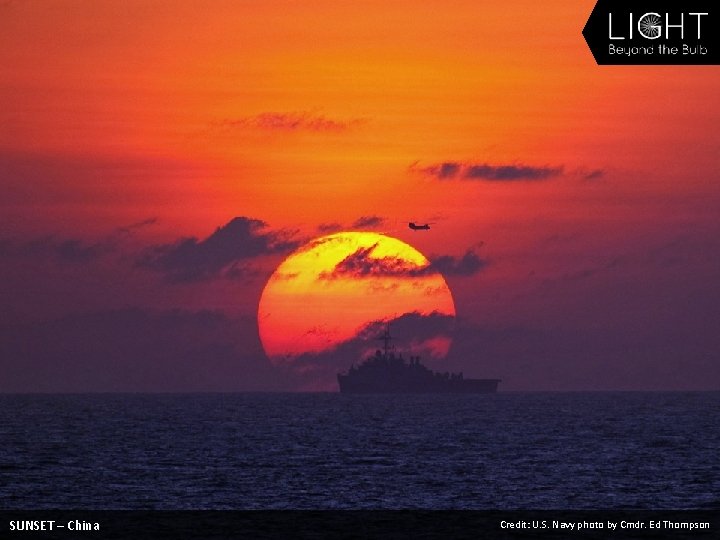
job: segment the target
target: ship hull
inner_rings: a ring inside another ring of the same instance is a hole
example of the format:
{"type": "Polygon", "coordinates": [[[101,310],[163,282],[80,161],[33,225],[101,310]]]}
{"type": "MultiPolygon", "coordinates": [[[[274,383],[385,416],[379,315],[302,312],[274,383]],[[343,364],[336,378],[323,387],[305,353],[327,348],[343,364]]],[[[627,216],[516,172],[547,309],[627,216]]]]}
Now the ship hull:
{"type": "Polygon", "coordinates": [[[340,393],[347,394],[487,394],[496,393],[500,379],[441,379],[426,381],[410,381],[399,378],[388,377],[372,380],[355,380],[347,375],[339,374],[338,379],[340,393]]]}

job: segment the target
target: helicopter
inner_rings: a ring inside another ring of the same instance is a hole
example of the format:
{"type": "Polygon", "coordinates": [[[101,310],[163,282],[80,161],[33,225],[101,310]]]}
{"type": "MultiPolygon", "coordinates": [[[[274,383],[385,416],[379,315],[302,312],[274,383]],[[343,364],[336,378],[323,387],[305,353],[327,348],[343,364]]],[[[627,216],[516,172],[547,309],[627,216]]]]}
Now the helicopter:
{"type": "Polygon", "coordinates": [[[414,222],[409,222],[408,225],[410,229],[415,231],[420,230],[430,230],[430,225],[431,224],[427,223],[421,225],[414,222]]]}

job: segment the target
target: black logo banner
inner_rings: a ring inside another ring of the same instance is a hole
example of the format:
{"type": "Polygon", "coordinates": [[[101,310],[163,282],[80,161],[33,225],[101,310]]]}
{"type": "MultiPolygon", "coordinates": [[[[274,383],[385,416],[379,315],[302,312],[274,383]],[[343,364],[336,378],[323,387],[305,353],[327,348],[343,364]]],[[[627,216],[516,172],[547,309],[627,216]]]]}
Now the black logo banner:
{"type": "Polygon", "coordinates": [[[598,0],[582,32],[585,39],[598,65],[720,65],[720,3],[716,0],[689,0],[681,1],[659,0],[598,0]]]}

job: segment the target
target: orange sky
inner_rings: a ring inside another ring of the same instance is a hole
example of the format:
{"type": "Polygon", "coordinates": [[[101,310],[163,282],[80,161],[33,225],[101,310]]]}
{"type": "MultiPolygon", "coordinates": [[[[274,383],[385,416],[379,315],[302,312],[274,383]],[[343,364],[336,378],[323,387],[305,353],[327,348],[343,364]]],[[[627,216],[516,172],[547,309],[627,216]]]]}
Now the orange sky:
{"type": "MultiPolygon", "coordinates": [[[[98,183],[80,175],[64,179],[61,196],[21,197],[22,203],[39,201],[57,221],[78,198],[92,222],[145,216],[151,207],[174,226],[193,232],[245,207],[276,225],[302,226],[311,222],[338,220],[347,214],[390,213],[411,194],[414,214],[433,214],[438,202],[457,209],[457,197],[426,186],[405,171],[412,162],[431,163],[446,160],[563,165],[566,170],[608,168],[621,173],[632,172],[651,189],[666,190],[665,179],[649,177],[681,155],[704,173],[717,165],[710,151],[717,148],[719,74],[714,67],[597,68],[579,32],[594,2],[495,2],[478,7],[477,2],[214,2],[211,9],[199,2],[5,2],[0,25],[2,125],[0,144],[6,151],[38,154],[63,160],[68,155],[119,171],[117,182],[98,183]],[[266,127],[253,122],[263,113],[329,121],[332,126],[266,127]]],[[[474,186],[455,190],[463,200],[479,191],[474,186]]],[[[22,226],[28,217],[11,212],[13,222],[22,226]]]]}
{"type": "MultiPolygon", "coordinates": [[[[59,268],[52,278],[42,274],[47,265],[7,262],[2,273],[8,288],[1,293],[10,313],[30,319],[62,314],[68,305],[79,311],[140,304],[160,309],[223,309],[253,316],[265,278],[286,254],[278,249],[253,260],[251,282],[212,281],[168,290],[160,275],[142,272],[160,260],[129,254],[186,237],[204,239],[237,215],[259,220],[299,243],[338,226],[347,229],[362,215],[383,218],[374,230],[399,237],[429,257],[473,252],[489,263],[480,274],[447,276],[460,318],[495,324],[535,322],[540,311],[563,320],[579,320],[588,310],[588,291],[618,292],[625,286],[643,295],[640,311],[657,313],[658,292],[682,282],[674,298],[701,297],[717,266],[707,260],[718,226],[720,143],[720,71],[717,67],[597,67],[580,33],[595,1],[360,0],[172,1],[12,0],[0,4],[0,245],[29,246],[38,238],[71,239],[125,252],[120,266],[106,261],[103,271],[88,270],[74,286],[73,269],[59,268]],[[511,181],[462,178],[473,166],[524,168],[541,177],[511,181]],[[679,245],[693,269],[661,266],[669,245],[679,245]],[[410,232],[407,221],[433,222],[432,234],[410,232]],[[441,163],[455,164],[462,173],[442,179],[436,174],[441,163]],[[152,219],[123,237],[117,230],[152,219]],[[626,263],[633,269],[607,276],[626,263]]],[[[612,327],[610,312],[618,312],[626,328],[638,317],[615,302],[592,328],[612,327]]]]}

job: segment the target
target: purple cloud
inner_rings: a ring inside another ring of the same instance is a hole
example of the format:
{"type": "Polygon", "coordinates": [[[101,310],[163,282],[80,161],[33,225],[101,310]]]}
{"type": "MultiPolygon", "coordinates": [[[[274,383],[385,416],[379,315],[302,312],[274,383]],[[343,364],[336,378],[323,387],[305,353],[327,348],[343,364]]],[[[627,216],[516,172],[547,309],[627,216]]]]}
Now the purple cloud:
{"type": "Polygon", "coordinates": [[[299,242],[290,240],[291,234],[285,231],[268,231],[266,222],[246,217],[236,217],[204,240],[200,240],[194,237],[180,239],[173,243],[154,246],[145,250],[138,261],[138,265],[165,273],[169,280],[175,282],[186,282],[199,281],[223,276],[226,268],[231,267],[227,277],[235,278],[247,272],[248,268],[232,265],[238,261],[249,259],[262,255],[288,252],[298,247],[299,242]]]}
{"type": "Polygon", "coordinates": [[[332,279],[349,276],[358,278],[369,277],[388,277],[411,278],[429,275],[438,272],[444,275],[471,276],[475,274],[487,266],[488,262],[480,258],[474,249],[470,249],[461,257],[456,257],[449,255],[431,255],[429,264],[423,265],[416,265],[398,257],[386,257],[376,258],[371,256],[377,244],[364,248],[360,248],[337,264],[331,272],[322,272],[319,279],[332,279]]]}
{"type": "Polygon", "coordinates": [[[459,179],[503,182],[508,181],[531,181],[544,180],[561,175],[564,167],[558,167],[518,165],[493,165],[485,163],[480,164],[460,162],[443,162],[419,169],[422,172],[441,180],[459,179]]]}

